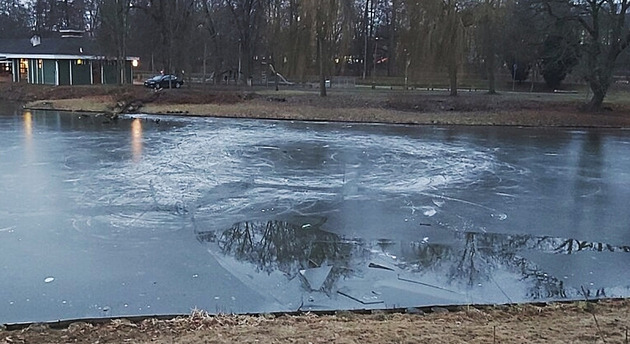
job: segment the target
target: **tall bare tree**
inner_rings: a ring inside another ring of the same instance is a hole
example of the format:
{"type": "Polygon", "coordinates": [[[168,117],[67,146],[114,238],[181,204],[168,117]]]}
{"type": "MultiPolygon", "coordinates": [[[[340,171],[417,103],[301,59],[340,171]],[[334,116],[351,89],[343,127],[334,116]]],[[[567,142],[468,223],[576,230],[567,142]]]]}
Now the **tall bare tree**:
{"type": "Polygon", "coordinates": [[[85,29],[86,23],[86,0],[33,0],[31,4],[34,10],[35,27],[38,32],[48,32],[57,31],[61,29],[85,29]]]}
{"type": "Polygon", "coordinates": [[[503,21],[505,17],[504,8],[501,0],[481,0],[474,8],[475,12],[476,40],[482,57],[485,70],[485,75],[488,81],[488,94],[496,94],[496,82],[495,71],[497,67],[497,62],[498,46],[501,41],[501,32],[500,28],[503,27],[503,21]]]}
{"type": "Polygon", "coordinates": [[[266,1],[260,0],[225,0],[226,4],[232,13],[233,17],[234,28],[238,35],[239,61],[239,78],[243,75],[247,78],[251,78],[253,71],[253,60],[262,31],[262,27],[264,20],[266,1]]]}
{"type": "Polygon", "coordinates": [[[187,49],[192,45],[193,31],[198,27],[197,17],[195,14],[198,9],[197,1],[193,0],[135,0],[133,6],[134,8],[138,8],[144,11],[153,21],[154,26],[157,30],[156,33],[159,39],[156,49],[159,53],[159,57],[163,69],[170,73],[179,72],[189,66],[187,49]]]}
{"type": "Polygon", "coordinates": [[[582,54],[584,58],[584,77],[593,94],[585,108],[591,110],[597,110],[601,107],[605,97],[613,81],[613,74],[617,57],[630,45],[630,26],[625,22],[630,8],[630,0],[543,0],[549,13],[558,20],[564,20],[571,19],[577,21],[583,28],[585,35],[582,47],[582,54]]]}
{"type": "Polygon", "coordinates": [[[107,53],[116,57],[116,61],[117,71],[116,76],[118,84],[123,84],[125,80],[125,66],[128,46],[129,30],[129,15],[131,7],[130,0],[107,0],[102,2],[100,13],[101,19],[101,23],[98,34],[98,38],[107,53]]]}
{"type": "Polygon", "coordinates": [[[29,30],[28,29],[30,18],[29,12],[26,6],[22,1],[16,0],[0,0],[0,37],[5,38],[10,38],[23,37],[27,35],[29,30]]]}
{"type": "Polygon", "coordinates": [[[456,0],[446,0],[442,2],[442,8],[441,13],[434,31],[432,31],[432,49],[435,54],[436,61],[442,61],[448,73],[450,93],[451,96],[456,96],[458,91],[458,74],[463,54],[465,39],[464,40],[465,27],[462,16],[461,10],[461,4],[456,0]]]}

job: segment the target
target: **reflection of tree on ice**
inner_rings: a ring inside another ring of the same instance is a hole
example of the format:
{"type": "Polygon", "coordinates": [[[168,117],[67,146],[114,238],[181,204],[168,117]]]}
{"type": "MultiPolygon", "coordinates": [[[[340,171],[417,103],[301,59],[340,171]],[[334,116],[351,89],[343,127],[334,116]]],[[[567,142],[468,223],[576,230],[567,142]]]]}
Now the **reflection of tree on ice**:
{"type": "MultiPolygon", "coordinates": [[[[339,276],[348,272],[341,266],[349,266],[352,255],[353,245],[343,241],[340,237],[332,233],[321,230],[319,227],[325,220],[320,223],[298,225],[282,221],[252,222],[243,222],[234,224],[230,229],[226,230],[214,237],[205,233],[198,234],[198,239],[209,238],[217,243],[221,253],[235,257],[237,260],[246,261],[255,265],[259,271],[270,273],[276,270],[283,272],[290,279],[296,277],[301,270],[316,268],[329,264],[333,264],[333,268],[329,277],[339,276]]],[[[332,283],[326,283],[323,287],[327,291],[332,287],[332,283]]]]}
{"type": "MultiPolygon", "coordinates": [[[[404,258],[415,267],[416,272],[423,273],[428,269],[437,270],[444,266],[450,266],[448,277],[449,283],[464,282],[468,289],[489,280],[501,288],[493,279],[494,272],[501,267],[510,267],[513,272],[521,276],[519,280],[532,282],[527,296],[533,299],[574,297],[583,294],[600,297],[606,294],[604,289],[582,292],[576,289],[570,290],[566,288],[563,281],[547,273],[532,262],[518,255],[518,251],[527,250],[553,254],[575,254],[582,251],[607,252],[619,252],[626,253],[630,252],[630,246],[615,246],[608,244],[553,237],[539,237],[527,235],[514,235],[466,232],[455,234],[456,241],[463,241],[463,248],[458,250],[452,246],[416,243],[410,245],[412,251],[404,253],[404,258]]],[[[509,295],[501,290],[508,299],[509,295]]]]}
{"type": "Polygon", "coordinates": [[[419,295],[430,294],[434,296],[449,298],[456,303],[463,294],[446,286],[460,284],[463,290],[484,293],[495,288],[499,295],[482,298],[482,302],[498,302],[504,297],[506,302],[555,298],[581,298],[582,294],[600,297],[607,294],[605,289],[581,291],[574,287],[568,289],[562,280],[546,272],[533,262],[520,256],[518,251],[525,251],[555,254],[574,254],[581,251],[610,252],[630,252],[630,247],[609,245],[561,238],[469,232],[453,232],[453,244],[431,244],[426,240],[400,245],[401,255],[390,254],[398,247],[388,241],[367,242],[360,240],[348,240],[322,229],[323,219],[316,223],[295,224],[283,221],[243,222],[235,224],[227,230],[217,233],[213,231],[196,233],[199,240],[216,244],[218,254],[234,258],[234,263],[241,261],[252,264],[263,276],[285,279],[285,284],[298,283],[295,287],[308,292],[321,291],[329,296],[338,292],[360,303],[362,299],[355,296],[385,283],[407,291],[409,282],[419,287],[411,289],[419,295]],[[497,277],[509,279],[516,286],[523,284],[527,289],[526,294],[509,295],[504,284],[497,277]],[[400,284],[391,281],[397,279],[400,284]]]}

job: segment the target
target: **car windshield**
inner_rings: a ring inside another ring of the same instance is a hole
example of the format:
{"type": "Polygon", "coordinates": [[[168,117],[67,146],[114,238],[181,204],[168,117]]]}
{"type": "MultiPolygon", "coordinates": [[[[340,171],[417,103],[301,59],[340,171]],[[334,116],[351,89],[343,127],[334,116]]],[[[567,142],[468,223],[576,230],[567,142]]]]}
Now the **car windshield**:
{"type": "Polygon", "coordinates": [[[152,77],[150,80],[158,81],[162,79],[160,78],[164,77],[162,75],[159,75],[152,77]]]}

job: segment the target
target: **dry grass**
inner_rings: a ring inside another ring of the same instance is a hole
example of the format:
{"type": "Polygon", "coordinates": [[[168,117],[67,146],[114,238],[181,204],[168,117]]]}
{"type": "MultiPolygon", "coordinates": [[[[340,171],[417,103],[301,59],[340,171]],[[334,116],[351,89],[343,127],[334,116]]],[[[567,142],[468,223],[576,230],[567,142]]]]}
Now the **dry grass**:
{"type": "Polygon", "coordinates": [[[320,316],[309,314],[294,316],[248,316],[226,315],[211,316],[201,311],[195,311],[189,316],[166,320],[146,319],[137,323],[122,319],[111,320],[98,324],[74,322],[68,328],[53,330],[44,325],[33,325],[25,329],[12,331],[0,331],[0,342],[5,343],[235,343],[358,343],[364,344],[379,343],[567,343],[628,343],[627,329],[630,325],[630,300],[611,300],[597,303],[578,302],[567,304],[498,306],[481,309],[464,307],[461,311],[420,315],[377,312],[366,315],[343,312],[333,315],[320,316]],[[594,318],[598,320],[599,330],[595,323],[594,318]]]}
{"type": "Polygon", "coordinates": [[[139,86],[115,87],[92,86],[62,87],[6,83],[0,83],[0,98],[25,102],[27,107],[41,109],[55,109],[73,111],[111,112],[117,103],[135,101],[143,106],[138,110],[145,113],[227,117],[331,121],[456,125],[558,126],[567,127],[630,127],[630,103],[627,99],[627,90],[618,90],[610,94],[611,101],[598,114],[579,111],[586,95],[572,94],[509,93],[493,96],[478,92],[463,93],[457,97],[449,97],[444,92],[356,89],[330,90],[328,97],[322,98],[312,89],[292,88],[278,92],[262,89],[187,88],[175,90],[164,90],[158,94],[139,86]]]}
{"type": "MultiPolygon", "coordinates": [[[[412,124],[447,125],[492,125],[566,127],[630,127],[630,115],[624,111],[607,111],[600,113],[587,113],[566,105],[558,110],[558,105],[536,108],[472,110],[433,111],[407,111],[371,104],[364,106],[341,104],[336,107],[331,105],[335,100],[314,100],[308,103],[302,102],[279,102],[258,98],[236,102],[222,103],[171,103],[167,102],[147,103],[138,111],[145,113],[160,114],[176,114],[194,116],[207,116],[245,118],[304,120],[412,124]]],[[[106,112],[111,111],[115,102],[111,96],[96,96],[75,99],[40,100],[28,103],[27,107],[39,109],[55,109],[73,111],[106,112]]]]}

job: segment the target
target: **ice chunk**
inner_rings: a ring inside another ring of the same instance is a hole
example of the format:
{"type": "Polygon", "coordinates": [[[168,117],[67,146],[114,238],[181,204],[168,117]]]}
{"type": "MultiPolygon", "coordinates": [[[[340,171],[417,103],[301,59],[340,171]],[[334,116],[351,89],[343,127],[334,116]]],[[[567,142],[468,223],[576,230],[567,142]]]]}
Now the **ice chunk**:
{"type": "Polygon", "coordinates": [[[0,232],[7,232],[11,233],[15,230],[16,226],[11,226],[4,228],[0,228],[0,232]]]}
{"type": "Polygon", "coordinates": [[[507,219],[508,215],[504,213],[495,213],[491,214],[491,217],[495,218],[501,221],[507,219]]]}
{"type": "Polygon", "coordinates": [[[370,262],[368,266],[370,268],[374,268],[386,270],[395,271],[393,268],[380,264],[375,263],[371,262],[370,262]]]}
{"type": "Polygon", "coordinates": [[[339,294],[347,297],[355,301],[365,305],[382,303],[384,302],[379,296],[374,293],[363,293],[360,291],[351,289],[347,287],[344,287],[337,291],[339,294]]]}
{"type": "Polygon", "coordinates": [[[332,266],[323,266],[318,268],[304,269],[300,270],[300,274],[306,281],[311,289],[312,290],[320,290],[323,286],[324,283],[328,277],[332,269],[332,266]]]}
{"type": "Polygon", "coordinates": [[[434,216],[437,212],[435,208],[434,207],[426,206],[421,208],[423,212],[423,215],[430,217],[434,216]]]}
{"type": "Polygon", "coordinates": [[[445,201],[441,200],[433,199],[432,201],[436,206],[441,207],[444,205],[445,201]]]}

